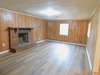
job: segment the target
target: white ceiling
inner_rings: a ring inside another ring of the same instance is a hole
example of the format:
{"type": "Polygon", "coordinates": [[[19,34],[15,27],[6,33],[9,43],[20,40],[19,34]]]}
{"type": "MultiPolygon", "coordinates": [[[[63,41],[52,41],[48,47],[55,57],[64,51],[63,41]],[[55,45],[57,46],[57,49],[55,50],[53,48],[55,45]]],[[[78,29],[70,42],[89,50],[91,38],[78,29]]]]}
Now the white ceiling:
{"type": "Polygon", "coordinates": [[[18,11],[30,14],[37,17],[44,19],[53,20],[73,19],[73,20],[76,19],[89,19],[91,15],[91,14],[96,7],[98,2],[97,0],[0,0],[0,6],[1,8],[5,8],[18,11]],[[46,10],[48,8],[53,8],[55,10],[60,12],[61,14],[56,16],[52,16],[52,17],[44,15],[45,14],[40,14],[40,11],[46,10]]]}

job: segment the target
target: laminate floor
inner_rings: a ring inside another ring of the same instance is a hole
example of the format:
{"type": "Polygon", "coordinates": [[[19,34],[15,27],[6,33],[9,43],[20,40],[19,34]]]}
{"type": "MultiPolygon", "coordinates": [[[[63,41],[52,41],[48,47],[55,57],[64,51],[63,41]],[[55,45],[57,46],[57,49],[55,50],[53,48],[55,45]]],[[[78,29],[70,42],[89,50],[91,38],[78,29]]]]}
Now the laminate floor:
{"type": "Polygon", "coordinates": [[[3,55],[0,56],[0,75],[85,75],[84,73],[87,69],[86,56],[85,47],[74,45],[61,43],[59,42],[46,42],[38,44],[32,48],[26,50],[20,51],[16,51],[18,52],[14,54],[10,53],[3,55]]]}

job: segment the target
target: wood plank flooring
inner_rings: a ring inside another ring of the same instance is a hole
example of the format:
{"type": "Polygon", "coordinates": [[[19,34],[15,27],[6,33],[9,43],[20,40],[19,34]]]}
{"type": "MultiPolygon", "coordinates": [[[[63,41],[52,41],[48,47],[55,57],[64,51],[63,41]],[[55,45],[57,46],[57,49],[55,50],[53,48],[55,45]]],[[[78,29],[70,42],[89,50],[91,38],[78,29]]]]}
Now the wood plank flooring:
{"type": "Polygon", "coordinates": [[[10,53],[3,55],[0,56],[0,75],[84,75],[84,71],[86,70],[86,65],[85,61],[86,63],[85,54],[85,47],[74,45],[67,44],[56,42],[45,42],[40,44],[39,44],[30,49],[17,52],[18,53],[12,54],[10,53]]]}

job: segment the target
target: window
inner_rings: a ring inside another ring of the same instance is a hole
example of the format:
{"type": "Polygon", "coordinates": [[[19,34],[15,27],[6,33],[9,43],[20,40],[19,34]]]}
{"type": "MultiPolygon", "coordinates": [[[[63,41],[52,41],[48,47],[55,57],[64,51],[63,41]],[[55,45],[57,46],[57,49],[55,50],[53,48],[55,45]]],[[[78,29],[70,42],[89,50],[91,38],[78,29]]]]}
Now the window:
{"type": "Polygon", "coordinates": [[[60,24],[60,30],[59,34],[62,35],[68,36],[69,26],[69,24],[60,24]]]}

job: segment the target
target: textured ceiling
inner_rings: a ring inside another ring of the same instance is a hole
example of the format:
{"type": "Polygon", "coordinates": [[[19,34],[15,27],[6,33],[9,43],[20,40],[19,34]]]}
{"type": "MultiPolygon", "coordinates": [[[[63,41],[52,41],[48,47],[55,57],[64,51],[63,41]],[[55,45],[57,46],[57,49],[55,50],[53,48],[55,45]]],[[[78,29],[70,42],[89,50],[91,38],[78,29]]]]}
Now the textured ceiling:
{"type": "Polygon", "coordinates": [[[5,8],[18,11],[30,14],[37,17],[44,19],[53,20],[70,19],[74,19],[72,20],[77,19],[90,19],[88,18],[92,15],[91,14],[96,7],[98,2],[97,0],[0,0],[0,6],[1,8],[5,8]],[[59,15],[50,17],[49,15],[49,17],[45,15],[39,13],[39,12],[44,10],[48,8],[53,8],[53,9],[58,11],[62,13],[59,15]]]}

